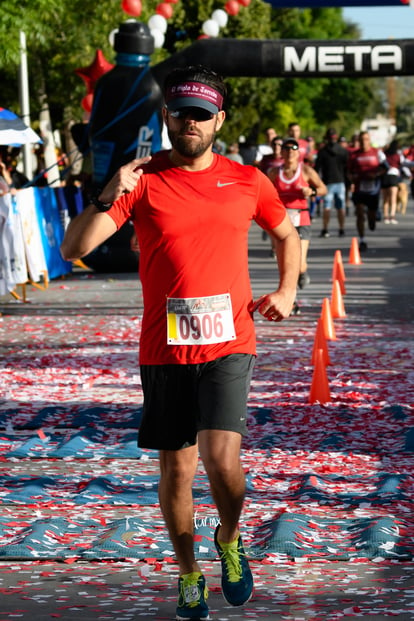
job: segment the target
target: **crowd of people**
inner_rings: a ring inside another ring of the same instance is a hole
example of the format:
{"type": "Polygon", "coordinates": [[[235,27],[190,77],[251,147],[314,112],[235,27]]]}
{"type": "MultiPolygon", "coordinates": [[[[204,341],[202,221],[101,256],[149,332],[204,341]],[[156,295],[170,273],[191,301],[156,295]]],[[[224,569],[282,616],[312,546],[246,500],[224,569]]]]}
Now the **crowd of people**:
{"type": "MultiPolygon", "coordinates": [[[[374,230],[380,220],[386,225],[398,224],[397,215],[406,213],[410,190],[414,199],[414,145],[402,149],[395,139],[381,149],[372,144],[369,132],[363,131],[354,134],[349,141],[343,136],[339,136],[335,128],[328,128],[321,142],[316,143],[313,136],[301,137],[301,128],[298,122],[291,122],[283,133],[279,134],[272,128],[265,130],[266,142],[257,146],[248,144],[242,135],[240,142],[231,144],[231,153],[224,152],[227,156],[247,164],[254,164],[272,179],[285,202],[287,188],[282,188],[280,177],[286,175],[286,152],[294,145],[297,150],[295,170],[303,169],[297,175],[304,173],[303,188],[311,187],[303,191],[306,196],[296,196],[307,201],[303,203],[299,226],[310,226],[315,215],[321,215],[323,225],[318,235],[322,238],[330,237],[331,213],[335,212],[339,237],[344,237],[346,217],[350,215],[352,206],[355,216],[355,224],[361,252],[367,250],[366,229],[374,230]],[[317,176],[312,175],[313,184],[309,175],[309,169],[313,169],[317,176]],[[326,188],[315,186],[318,179],[326,188]]],[[[305,272],[307,249],[309,244],[303,243],[302,251],[304,256],[299,284],[301,288],[310,281],[305,272]]],[[[308,229],[298,230],[304,243],[310,234],[308,229]]],[[[287,203],[287,209],[293,208],[287,203]]]]}

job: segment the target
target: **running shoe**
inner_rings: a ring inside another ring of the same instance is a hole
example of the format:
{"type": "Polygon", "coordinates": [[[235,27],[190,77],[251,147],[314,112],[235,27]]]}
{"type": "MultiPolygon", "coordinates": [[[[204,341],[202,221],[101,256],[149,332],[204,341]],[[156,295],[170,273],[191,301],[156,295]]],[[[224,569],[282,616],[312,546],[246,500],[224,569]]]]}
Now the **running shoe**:
{"type": "Polygon", "coordinates": [[[291,312],[290,315],[292,316],[299,315],[301,314],[301,310],[297,302],[295,301],[291,312]]]}
{"type": "Polygon", "coordinates": [[[345,232],[344,229],[339,229],[338,234],[339,237],[343,237],[345,236],[345,232]]]}
{"type": "Polygon", "coordinates": [[[221,561],[222,569],[222,576],[221,583],[223,595],[226,601],[233,606],[241,606],[249,601],[252,595],[253,589],[253,578],[243,546],[240,534],[236,540],[230,543],[224,543],[219,541],[217,536],[219,525],[215,532],[215,545],[221,561]]]}
{"type": "Polygon", "coordinates": [[[188,620],[197,621],[206,621],[210,619],[209,614],[209,610],[206,602],[208,595],[208,589],[206,585],[204,576],[199,572],[194,572],[180,576],[178,585],[179,593],[176,611],[176,621],[184,621],[188,620]]]}
{"type": "Polygon", "coordinates": [[[327,229],[322,229],[320,234],[319,237],[323,238],[327,238],[329,237],[329,233],[327,229]]]}
{"type": "Polygon", "coordinates": [[[366,242],[364,241],[360,241],[359,244],[359,250],[362,251],[366,251],[368,247],[366,242]]]}
{"type": "Polygon", "coordinates": [[[298,286],[301,290],[302,289],[307,286],[310,282],[310,278],[307,272],[303,272],[305,273],[300,273],[298,280],[298,286]]]}

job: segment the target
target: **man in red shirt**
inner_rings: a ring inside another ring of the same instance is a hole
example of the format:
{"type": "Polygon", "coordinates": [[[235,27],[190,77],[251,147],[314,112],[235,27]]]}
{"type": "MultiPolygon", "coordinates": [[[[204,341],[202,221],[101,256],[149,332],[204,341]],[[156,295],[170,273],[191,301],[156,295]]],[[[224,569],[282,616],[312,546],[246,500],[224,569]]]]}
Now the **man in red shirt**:
{"type": "Polygon", "coordinates": [[[305,139],[301,138],[301,128],[298,122],[295,121],[288,124],[288,137],[292,138],[298,143],[299,147],[299,161],[303,161],[307,160],[310,151],[310,147],[309,142],[305,139]]]}
{"type": "Polygon", "coordinates": [[[381,187],[381,176],[385,173],[384,163],[386,159],[384,153],[380,150],[371,146],[370,137],[368,132],[362,131],[359,136],[360,142],[360,148],[352,153],[349,160],[349,172],[350,180],[354,186],[352,197],[356,212],[356,224],[360,239],[359,244],[360,251],[367,250],[367,245],[364,237],[365,229],[365,215],[367,212],[368,225],[371,230],[375,230],[377,214],[379,206],[381,187]]]}
{"type": "Polygon", "coordinates": [[[215,542],[222,565],[222,590],[227,601],[236,607],[245,604],[252,595],[253,580],[240,535],[239,524],[245,493],[245,479],[240,457],[242,436],[246,434],[246,405],[256,349],[253,313],[256,309],[269,321],[281,321],[289,316],[293,306],[300,261],[299,238],[271,181],[255,167],[242,165],[212,151],[212,144],[225,119],[224,104],[227,89],[219,76],[203,67],[189,67],[173,71],[166,79],[164,90],[165,106],[162,113],[173,149],[124,165],[86,209],[69,224],[61,249],[64,258],[72,260],[88,254],[131,218],[140,247],[140,273],[144,302],[140,351],[140,364],[144,398],[143,417],[139,432],[139,446],[159,450],[160,462],[159,500],[179,566],[179,594],[175,619],[209,619],[205,580],[194,554],[194,541],[192,486],[200,453],[221,522],[215,533],[215,542]],[[248,231],[253,219],[266,230],[276,249],[280,282],[275,290],[253,301],[248,271],[248,231]]]}

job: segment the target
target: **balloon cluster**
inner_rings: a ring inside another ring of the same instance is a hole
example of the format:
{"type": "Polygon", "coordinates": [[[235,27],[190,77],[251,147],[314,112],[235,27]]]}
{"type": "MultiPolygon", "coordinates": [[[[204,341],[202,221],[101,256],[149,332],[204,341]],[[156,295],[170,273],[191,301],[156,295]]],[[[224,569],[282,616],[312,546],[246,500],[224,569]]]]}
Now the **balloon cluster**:
{"type": "Polygon", "coordinates": [[[210,18],[202,24],[202,30],[205,36],[201,35],[200,38],[218,37],[220,29],[226,27],[228,20],[228,16],[234,16],[238,14],[241,6],[249,7],[251,0],[227,0],[224,6],[224,9],[218,9],[214,10],[210,18]]]}
{"type": "MultiPolygon", "coordinates": [[[[247,7],[252,0],[227,0],[223,9],[218,9],[214,10],[210,18],[205,21],[202,25],[202,35],[198,38],[218,37],[220,29],[226,27],[228,20],[228,16],[234,16],[238,14],[241,6],[247,7]]],[[[171,18],[174,10],[172,5],[177,3],[179,0],[166,0],[157,5],[155,14],[149,18],[148,23],[152,36],[154,37],[155,47],[160,48],[163,46],[167,29],[167,20],[171,18]]],[[[141,0],[122,0],[121,5],[122,9],[129,15],[136,17],[141,16],[142,6],[141,0]]]]}

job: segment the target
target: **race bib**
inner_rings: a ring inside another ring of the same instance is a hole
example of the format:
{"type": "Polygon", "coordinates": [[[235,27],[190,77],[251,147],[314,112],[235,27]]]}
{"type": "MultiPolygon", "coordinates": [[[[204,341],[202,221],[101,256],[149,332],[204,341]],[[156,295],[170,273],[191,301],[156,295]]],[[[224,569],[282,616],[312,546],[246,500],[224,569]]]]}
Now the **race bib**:
{"type": "Polygon", "coordinates": [[[205,345],[230,341],[236,339],[230,294],[194,298],[167,298],[167,345],[205,345]]]}
{"type": "Polygon", "coordinates": [[[301,212],[300,210],[290,209],[288,209],[287,212],[291,222],[294,227],[296,227],[300,226],[300,222],[301,212]]]}

